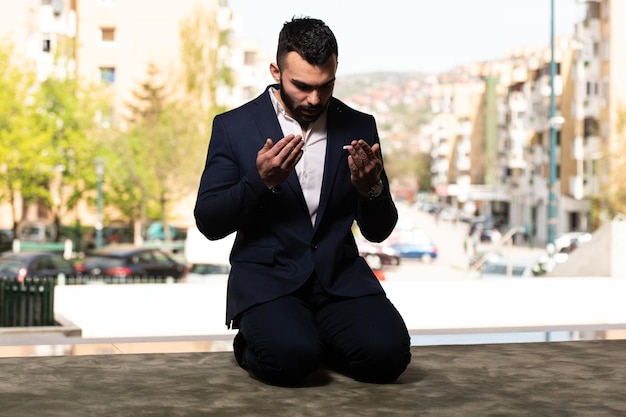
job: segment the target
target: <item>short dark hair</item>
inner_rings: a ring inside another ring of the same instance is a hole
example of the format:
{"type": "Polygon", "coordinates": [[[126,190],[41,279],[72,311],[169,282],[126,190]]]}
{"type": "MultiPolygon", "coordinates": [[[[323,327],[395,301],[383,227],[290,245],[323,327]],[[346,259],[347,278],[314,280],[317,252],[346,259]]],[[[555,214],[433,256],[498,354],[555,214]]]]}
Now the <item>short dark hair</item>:
{"type": "Polygon", "coordinates": [[[279,35],[276,60],[278,67],[282,69],[285,62],[286,56],[289,52],[296,52],[311,65],[319,66],[325,63],[334,55],[338,58],[338,47],[336,39],[330,28],[321,20],[308,17],[293,17],[291,21],[286,21],[279,35]]]}

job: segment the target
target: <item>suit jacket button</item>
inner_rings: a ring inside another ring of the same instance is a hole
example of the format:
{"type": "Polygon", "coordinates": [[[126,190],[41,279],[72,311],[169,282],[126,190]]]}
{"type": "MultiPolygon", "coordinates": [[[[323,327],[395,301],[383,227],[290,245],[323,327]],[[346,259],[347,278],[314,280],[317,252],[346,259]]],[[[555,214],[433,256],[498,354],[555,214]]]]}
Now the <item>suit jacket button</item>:
{"type": "Polygon", "coordinates": [[[318,246],[317,244],[311,244],[312,251],[313,250],[317,250],[318,246]]]}

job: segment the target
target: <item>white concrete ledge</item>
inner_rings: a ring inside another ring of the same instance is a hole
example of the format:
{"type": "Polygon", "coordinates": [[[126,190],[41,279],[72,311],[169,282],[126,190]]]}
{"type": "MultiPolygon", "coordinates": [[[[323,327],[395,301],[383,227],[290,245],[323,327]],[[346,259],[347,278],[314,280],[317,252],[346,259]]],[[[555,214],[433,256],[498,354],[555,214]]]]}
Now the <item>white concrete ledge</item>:
{"type": "MultiPolygon", "coordinates": [[[[626,314],[623,298],[626,293],[626,279],[614,278],[535,278],[529,279],[475,280],[450,280],[382,281],[387,294],[403,316],[412,335],[560,331],[626,329],[626,314]]],[[[66,318],[82,330],[83,338],[137,338],[206,336],[216,339],[231,339],[235,332],[226,328],[224,321],[226,284],[224,279],[203,284],[159,284],[60,286],[55,289],[55,313],[66,318]]]]}
{"type": "Polygon", "coordinates": [[[626,280],[615,278],[533,278],[529,279],[442,281],[389,282],[385,284],[388,295],[402,314],[412,334],[492,333],[498,332],[626,329],[626,311],[623,307],[623,297],[626,292],[626,280]]]}

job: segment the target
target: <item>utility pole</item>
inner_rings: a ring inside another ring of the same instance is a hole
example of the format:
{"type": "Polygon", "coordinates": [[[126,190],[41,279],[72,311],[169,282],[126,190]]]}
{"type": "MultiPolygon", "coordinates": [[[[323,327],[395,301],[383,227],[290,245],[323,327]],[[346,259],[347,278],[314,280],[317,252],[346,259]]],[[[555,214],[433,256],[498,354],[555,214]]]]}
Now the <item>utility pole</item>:
{"type": "Polygon", "coordinates": [[[554,244],[556,237],[557,216],[556,197],[556,143],[557,129],[563,122],[563,118],[556,115],[555,88],[556,65],[555,60],[555,23],[554,0],[551,0],[551,17],[550,40],[551,49],[550,70],[550,96],[549,119],[549,173],[548,184],[549,192],[548,219],[547,244],[554,244]]]}
{"type": "Polygon", "coordinates": [[[101,248],[103,245],[103,192],[102,188],[104,169],[104,158],[96,158],[95,161],[96,165],[97,183],[97,207],[96,234],[96,248],[101,248]]]}

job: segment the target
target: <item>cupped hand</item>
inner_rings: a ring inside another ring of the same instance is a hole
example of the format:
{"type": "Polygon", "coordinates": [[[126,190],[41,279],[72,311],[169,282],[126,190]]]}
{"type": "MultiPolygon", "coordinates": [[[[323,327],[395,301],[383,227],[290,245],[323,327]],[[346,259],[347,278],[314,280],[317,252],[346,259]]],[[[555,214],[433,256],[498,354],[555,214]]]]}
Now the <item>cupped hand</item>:
{"type": "Polygon", "coordinates": [[[290,134],[285,137],[274,144],[272,139],[268,138],[264,146],[259,151],[257,155],[256,164],[259,173],[262,179],[268,188],[272,188],[285,181],[294,170],[303,153],[304,142],[302,136],[290,134]]]}
{"type": "Polygon", "coordinates": [[[348,163],[351,174],[351,182],[360,193],[365,195],[378,180],[382,171],[382,159],[380,155],[380,145],[376,142],[371,148],[364,140],[360,139],[352,141],[348,150],[348,163]]]}

